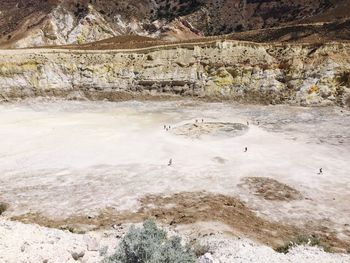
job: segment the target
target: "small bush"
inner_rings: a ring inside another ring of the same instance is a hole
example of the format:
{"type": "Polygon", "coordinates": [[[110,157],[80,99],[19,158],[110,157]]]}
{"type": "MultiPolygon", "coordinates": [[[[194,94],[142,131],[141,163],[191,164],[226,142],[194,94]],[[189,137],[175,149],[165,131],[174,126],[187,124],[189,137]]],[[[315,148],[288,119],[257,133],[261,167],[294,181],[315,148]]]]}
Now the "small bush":
{"type": "Polygon", "coordinates": [[[340,85],[343,85],[347,87],[350,87],[350,71],[345,71],[343,72],[337,76],[337,79],[340,85]]]}
{"type": "Polygon", "coordinates": [[[168,239],[165,231],[157,227],[154,221],[148,220],[143,223],[143,228],[138,228],[132,227],[129,231],[123,238],[116,253],[110,257],[103,260],[102,263],[192,263],[196,262],[196,255],[187,247],[182,246],[180,237],[173,237],[168,239]]]}
{"type": "Polygon", "coordinates": [[[0,215],[1,215],[7,210],[8,206],[6,203],[0,203],[0,215]]]}
{"type": "Polygon", "coordinates": [[[209,245],[205,245],[201,244],[198,242],[195,243],[191,246],[193,251],[197,257],[200,257],[206,254],[206,253],[210,253],[210,249],[209,245]]]}
{"type": "MultiPolygon", "coordinates": [[[[295,240],[291,241],[286,244],[282,246],[277,248],[276,251],[280,253],[288,253],[291,248],[297,246],[302,245],[315,246],[322,247],[319,239],[315,237],[311,236],[298,236],[295,240]]],[[[326,252],[328,249],[324,247],[323,247],[326,252]]]]}
{"type": "Polygon", "coordinates": [[[289,61],[285,60],[283,61],[281,61],[278,66],[279,69],[282,70],[289,70],[291,66],[289,61]]]}
{"type": "Polygon", "coordinates": [[[106,256],[108,251],[108,246],[103,246],[99,251],[99,255],[102,256],[106,256]]]}

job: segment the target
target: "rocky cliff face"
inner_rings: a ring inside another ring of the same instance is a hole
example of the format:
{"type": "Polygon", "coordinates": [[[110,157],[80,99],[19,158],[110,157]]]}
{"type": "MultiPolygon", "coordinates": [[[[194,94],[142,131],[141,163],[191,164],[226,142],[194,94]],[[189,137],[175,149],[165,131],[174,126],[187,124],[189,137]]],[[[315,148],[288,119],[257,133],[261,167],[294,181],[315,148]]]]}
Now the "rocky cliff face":
{"type": "Polygon", "coordinates": [[[72,99],[107,99],[112,100],[158,96],[172,96],[176,95],[205,98],[212,100],[219,99],[259,103],[289,103],[299,105],[341,105],[350,106],[350,44],[310,45],[278,45],[245,43],[233,41],[213,41],[193,44],[181,44],[132,50],[114,50],[96,51],[43,49],[35,50],[2,50],[0,60],[0,97],[4,100],[27,97],[42,96],[62,96],[72,99]]]}
{"type": "MultiPolygon", "coordinates": [[[[325,22],[349,18],[349,0],[248,0],[118,0],[49,0],[45,1],[29,0],[0,0],[0,46],[7,48],[30,47],[48,45],[77,44],[92,42],[119,35],[132,34],[172,40],[185,39],[224,34],[265,28],[278,27],[290,24],[325,22]]],[[[336,28],[330,28],[331,32],[336,28]]]]}

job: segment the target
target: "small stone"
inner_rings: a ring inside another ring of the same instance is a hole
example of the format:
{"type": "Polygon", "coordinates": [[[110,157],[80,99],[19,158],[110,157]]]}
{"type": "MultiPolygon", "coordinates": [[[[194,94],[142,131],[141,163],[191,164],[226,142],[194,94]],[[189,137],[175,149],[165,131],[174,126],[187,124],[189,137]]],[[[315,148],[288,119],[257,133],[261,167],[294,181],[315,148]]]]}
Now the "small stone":
{"type": "Polygon", "coordinates": [[[199,263],[216,263],[216,262],[210,253],[207,253],[205,254],[199,258],[199,263]]]}
{"type": "Polygon", "coordinates": [[[26,242],[24,242],[21,247],[20,249],[22,253],[23,252],[24,252],[26,248],[29,244],[26,242]]]}
{"type": "Polygon", "coordinates": [[[80,251],[79,253],[74,251],[75,252],[71,252],[72,258],[77,261],[78,260],[83,257],[84,257],[85,253],[84,251],[80,251]]]}
{"type": "Polygon", "coordinates": [[[87,250],[90,251],[98,251],[99,249],[99,245],[96,239],[91,237],[89,237],[89,239],[88,237],[86,241],[87,245],[87,250]]]}

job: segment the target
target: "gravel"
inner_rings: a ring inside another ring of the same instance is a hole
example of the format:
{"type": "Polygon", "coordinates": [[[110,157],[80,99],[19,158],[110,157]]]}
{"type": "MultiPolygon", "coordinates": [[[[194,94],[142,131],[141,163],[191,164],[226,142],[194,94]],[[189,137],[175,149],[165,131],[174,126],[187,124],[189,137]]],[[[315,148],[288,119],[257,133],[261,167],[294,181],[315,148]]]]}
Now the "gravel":
{"type": "MultiPolygon", "coordinates": [[[[31,263],[39,263],[43,262],[52,263],[75,262],[93,263],[98,262],[106,255],[113,253],[117,246],[120,237],[127,230],[128,226],[121,226],[117,229],[108,230],[93,232],[89,232],[85,234],[74,234],[67,231],[48,228],[0,219],[0,262],[5,263],[18,263],[22,262],[31,263]],[[97,247],[101,248],[103,253],[97,249],[90,250],[91,242],[97,247]]],[[[283,254],[275,252],[272,248],[257,244],[250,240],[229,236],[218,233],[217,234],[200,238],[198,241],[203,244],[207,244],[210,251],[198,261],[202,263],[225,263],[233,262],[272,263],[295,262],[312,263],[316,262],[321,263],[341,263],[350,262],[350,254],[333,254],[327,253],[317,247],[299,246],[291,249],[289,253],[283,254]]]]}

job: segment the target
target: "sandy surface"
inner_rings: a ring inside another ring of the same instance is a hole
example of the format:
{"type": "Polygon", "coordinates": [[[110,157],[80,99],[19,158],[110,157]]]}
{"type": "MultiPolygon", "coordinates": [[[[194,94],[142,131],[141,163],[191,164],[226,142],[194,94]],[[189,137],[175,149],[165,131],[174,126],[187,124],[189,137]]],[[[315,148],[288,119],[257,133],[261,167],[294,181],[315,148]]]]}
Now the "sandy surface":
{"type": "Polygon", "coordinates": [[[350,112],[339,108],[306,108],[282,106],[249,106],[215,103],[208,104],[188,101],[170,102],[127,102],[123,103],[93,102],[46,102],[29,101],[16,104],[0,104],[0,134],[2,141],[0,152],[0,200],[10,205],[5,217],[38,212],[50,218],[66,218],[78,215],[96,215],[102,209],[108,207],[120,212],[135,211],[140,207],[139,199],[148,194],[168,195],[173,193],[203,191],[234,196],[242,200],[259,216],[272,221],[290,223],[295,225],[316,223],[333,231],[343,240],[350,241],[350,163],[350,112]],[[262,177],[271,178],[296,190],[303,197],[290,200],[270,200],[241,185],[245,177],[262,177]],[[207,122],[236,123],[249,124],[249,130],[237,136],[227,136],[223,133],[208,133],[198,137],[178,135],[172,130],[203,119],[207,122]],[[171,125],[171,131],[164,130],[164,125],[171,125]],[[317,174],[322,166],[323,175],[317,174]],[[172,159],[172,165],[168,166],[169,159],[172,159]]]}

